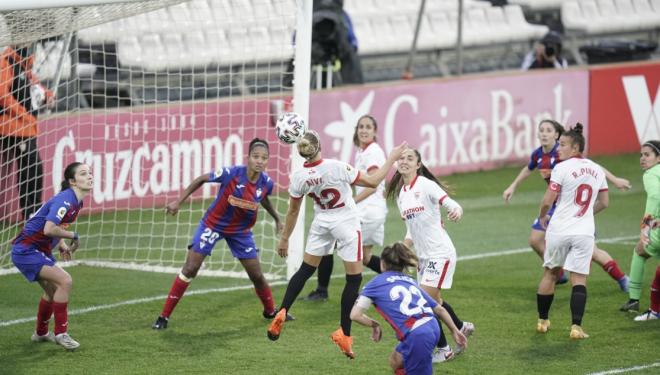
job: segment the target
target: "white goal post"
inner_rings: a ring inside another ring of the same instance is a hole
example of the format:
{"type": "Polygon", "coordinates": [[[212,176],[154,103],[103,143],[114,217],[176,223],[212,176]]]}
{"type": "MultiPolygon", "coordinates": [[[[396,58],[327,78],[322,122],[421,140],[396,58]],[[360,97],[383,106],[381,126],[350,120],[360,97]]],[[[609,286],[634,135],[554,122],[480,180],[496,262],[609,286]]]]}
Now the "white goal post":
{"type": "MultiPolygon", "coordinates": [[[[217,188],[208,183],[183,204],[177,217],[165,216],[165,204],[175,199],[196,176],[226,166],[247,163],[247,146],[254,137],[265,138],[270,144],[269,174],[276,184],[271,201],[283,221],[288,207],[288,178],[292,170],[301,167],[302,161],[291,146],[278,142],[273,126],[279,112],[292,109],[308,120],[312,15],[312,0],[40,0],[0,1],[0,43],[4,52],[26,48],[33,57],[32,73],[35,78],[28,82],[33,114],[38,120],[38,136],[0,133],[0,275],[17,272],[11,263],[11,242],[23,226],[24,217],[58,192],[64,166],[76,160],[90,165],[95,178],[94,191],[84,200],[84,208],[74,226],[81,236],[81,247],[72,263],[161,272],[178,272],[185,257],[187,246],[203,214],[214,199],[217,188]],[[35,139],[42,173],[25,180],[26,171],[37,170],[36,164],[20,162],[14,151],[25,149],[26,139],[35,139]],[[55,106],[48,106],[43,97],[48,88],[56,94],[55,106]],[[38,202],[31,210],[26,195],[38,202]]],[[[264,272],[269,279],[289,278],[301,265],[304,242],[304,209],[290,241],[289,257],[285,260],[276,255],[277,236],[273,220],[262,208],[253,230],[264,272]]],[[[246,278],[246,274],[222,240],[207,259],[200,274],[246,278]]],[[[18,121],[8,117],[9,111],[0,111],[3,122],[18,121]]],[[[18,74],[16,64],[9,67],[18,74]]]]}

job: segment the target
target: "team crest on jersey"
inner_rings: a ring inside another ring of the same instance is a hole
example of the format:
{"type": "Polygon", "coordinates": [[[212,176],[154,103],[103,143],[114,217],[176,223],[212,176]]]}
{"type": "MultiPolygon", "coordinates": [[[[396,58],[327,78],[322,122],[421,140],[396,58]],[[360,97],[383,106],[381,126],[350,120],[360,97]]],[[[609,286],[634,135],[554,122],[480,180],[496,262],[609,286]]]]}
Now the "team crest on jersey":
{"type": "Polygon", "coordinates": [[[261,188],[257,188],[259,189],[256,189],[256,197],[260,197],[262,193],[262,189],[261,188]]]}
{"type": "Polygon", "coordinates": [[[421,192],[415,192],[414,194],[416,199],[419,199],[421,194],[421,192]]]}

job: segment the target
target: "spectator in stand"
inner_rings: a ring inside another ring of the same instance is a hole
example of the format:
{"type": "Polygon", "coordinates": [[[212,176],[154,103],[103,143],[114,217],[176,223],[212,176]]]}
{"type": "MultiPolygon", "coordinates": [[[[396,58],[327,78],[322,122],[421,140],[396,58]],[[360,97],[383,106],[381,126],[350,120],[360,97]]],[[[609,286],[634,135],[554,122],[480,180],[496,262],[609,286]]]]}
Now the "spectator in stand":
{"type": "Polygon", "coordinates": [[[50,105],[54,105],[54,96],[52,92],[44,88],[32,71],[34,56],[30,45],[17,45],[6,48],[0,56],[0,157],[3,167],[15,162],[15,167],[18,176],[19,196],[19,201],[23,216],[23,220],[28,220],[41,204],[41,198],[43,187],[43,173],[42,162],[39,155],[37,143],[38,128],[37,119],[39,108],[44,102],[50,105]]]}
{"type": "Polygon", "coordinates": [[[535,43],[534,50],[530,51],[524,58],[521,68],[522,70],[539,69],[549,68],[562,69],[567,68],[568,65],[566,60],[562,55],[562,38],[560,34],[554,31],[549,31],[542,39],[535,43]]]}

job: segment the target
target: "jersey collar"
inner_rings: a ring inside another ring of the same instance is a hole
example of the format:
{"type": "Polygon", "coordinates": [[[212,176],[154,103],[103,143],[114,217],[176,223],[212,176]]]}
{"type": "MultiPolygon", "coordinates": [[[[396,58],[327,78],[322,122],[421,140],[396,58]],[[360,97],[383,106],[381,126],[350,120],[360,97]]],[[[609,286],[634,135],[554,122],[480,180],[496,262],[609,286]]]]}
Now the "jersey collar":
{"type": "Polygon", "coordinates": [[[304,162],[303,167],[308,168],[314,167],[322,163],[324,159],[320,159],[316,161],[311,163],[307,162],[304,162]]]}
{"type": "Polygon", "coordinates": [[[412,189],[419,175],[416,175],[408,186],[408,189],[406,189],[406,185],[403,186],[404,191],[406,191],[412,189]]]}

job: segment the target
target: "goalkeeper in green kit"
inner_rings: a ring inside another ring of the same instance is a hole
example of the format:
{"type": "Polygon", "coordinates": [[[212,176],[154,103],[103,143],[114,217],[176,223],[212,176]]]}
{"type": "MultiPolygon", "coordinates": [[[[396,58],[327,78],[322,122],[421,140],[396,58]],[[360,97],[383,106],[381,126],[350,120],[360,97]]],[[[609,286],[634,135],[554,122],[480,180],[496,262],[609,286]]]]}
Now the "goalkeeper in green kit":
{"type": "MultiPolygon", "coordinates": [[[[643,180],[644,188],[647,194],[646,206],[641,224],[641,232],[640,239],[634,250],[631,265],[629,291],[629,301],[620,307],[620,311],[639,311],[639,301],[641,294],[641,284],[643,277],[645,261],[652,256],[660,259],[660,140],[653,140],[644,143],[641,148],[640,157],[640,166],[644,171],[643,180]]],[[[645,313],[635,318],[636,321],[660,319],[660,268],[658,268],[651,290],[651,308],[645,313]]]]}

